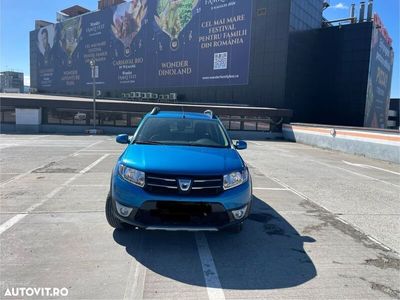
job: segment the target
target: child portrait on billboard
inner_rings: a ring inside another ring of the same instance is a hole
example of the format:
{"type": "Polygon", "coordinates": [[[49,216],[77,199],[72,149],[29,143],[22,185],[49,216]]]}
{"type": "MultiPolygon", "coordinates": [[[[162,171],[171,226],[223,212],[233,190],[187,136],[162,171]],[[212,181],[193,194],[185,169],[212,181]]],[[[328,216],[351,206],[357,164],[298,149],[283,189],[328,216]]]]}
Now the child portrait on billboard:
{"type": "Polygon", "coordinates": [[[52,65],[53,63],[53,52],[52,50],[54,45],[55,33],[55,25],[50,25],[40,29],[38,32],[37,41],[37,45],[39,50],[42,55],[40,62],[40,67],[48,67],[52,65]]]}
{"type": "Polygon", "coordinates": [[[72,64],[72,57],[74,52],[78,46],[80,37],[82,32],[81,23],[82,25],[82,18],[80,17],[69,19],[61,23],[60,38],[60,46],[64,51],[67,56],[68,60],[68,64],[72,64]]]}
{"type": "Polygon", "coordinates": [[[130,55],[131,51],[131,45],[133,40],[140,31],[142,26],[143,19],[144,19],[147,13],[147,0],[133,0],[132,2],[118,5],[114,13],[113,18],[113,23],[111,27],[113,33],[116,38],[121,41],[124,46],[124,52],[126,56],[130,55]]]}
{"type": "Polygon", "coordinates": [[[177,50],[179,47],[179,43],[178,38],[180,33],[191,20],[193,16],[193,9],[198,5],[198,0],[158,0],[157,10],[157,14],[155,17],[155,21],[161,30],[165,33],[171,38],[171,42],[170,46],[172,50],[177,50]]]}

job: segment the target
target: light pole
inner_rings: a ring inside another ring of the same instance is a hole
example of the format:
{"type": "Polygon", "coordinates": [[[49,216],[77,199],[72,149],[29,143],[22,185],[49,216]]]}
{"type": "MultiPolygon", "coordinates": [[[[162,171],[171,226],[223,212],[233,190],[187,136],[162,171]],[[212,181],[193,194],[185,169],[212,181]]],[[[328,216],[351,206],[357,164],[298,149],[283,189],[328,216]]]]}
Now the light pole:
{"type": "Polygon", "coordinates": [[[90,62],[91,69],[92,73],[93,83],[93,126],[94,134],[96,131],[96,74],[95,70],[96,64],[95,59],[91,59],[90,62]]]}

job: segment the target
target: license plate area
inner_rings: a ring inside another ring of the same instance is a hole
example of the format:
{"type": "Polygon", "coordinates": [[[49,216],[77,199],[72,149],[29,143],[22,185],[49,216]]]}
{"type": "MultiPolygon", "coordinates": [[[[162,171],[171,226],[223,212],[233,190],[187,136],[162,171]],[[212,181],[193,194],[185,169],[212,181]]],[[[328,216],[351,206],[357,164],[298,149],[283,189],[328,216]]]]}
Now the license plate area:
{"type": "Polygon", "coordinates": [[[218,226],[228,222],[229,217],[221,204],[213,203],[197,203],[189,202],[167,201],[148,201],[142,205],[136,217],[136,219],[142,223],[149,225],[162,225],[166,226],[170,225],[189,226],[218,226]]]}

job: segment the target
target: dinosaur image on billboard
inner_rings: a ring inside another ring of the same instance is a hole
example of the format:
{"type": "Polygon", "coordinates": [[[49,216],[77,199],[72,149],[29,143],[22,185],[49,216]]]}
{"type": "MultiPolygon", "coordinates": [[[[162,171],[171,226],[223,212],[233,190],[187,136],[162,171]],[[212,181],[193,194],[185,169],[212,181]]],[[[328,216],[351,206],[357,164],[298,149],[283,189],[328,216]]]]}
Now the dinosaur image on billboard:
{"type": "Polygon", "coordinates": [[[178,38],[180,33],[191,20],[193,16],[193,10],[198,4],[199,0],[158,0],[157,9],[157,15],[155,16],[155,20],[160,29],[169,36],[171,40],[170,45],[171,50],[177,50],[179,47],[179,42],[178,38]]]}

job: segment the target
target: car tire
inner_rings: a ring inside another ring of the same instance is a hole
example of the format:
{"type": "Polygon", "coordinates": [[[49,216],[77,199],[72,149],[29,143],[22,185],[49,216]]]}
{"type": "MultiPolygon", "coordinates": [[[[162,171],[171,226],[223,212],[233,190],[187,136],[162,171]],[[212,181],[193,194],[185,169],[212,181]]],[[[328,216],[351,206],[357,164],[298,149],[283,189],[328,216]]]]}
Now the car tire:
{"type": "Polygon", "coordinates": [[[117,218],[115,216],[115,212],[114,207],[112,201],[111,193],[109,191],[106,202],[105,211],[107,221],[111,227],[115,228],[116,229],[125,229],[125,223],[124,223],[117,218]]]}
{"type": "Polygon", "coordinates": [[[233,233],[236,233],[237,234],[241,232],[243,228],[243,222],[240,222],[240,223],[232,225],[226,228],[226,231],[233,233]]]}

